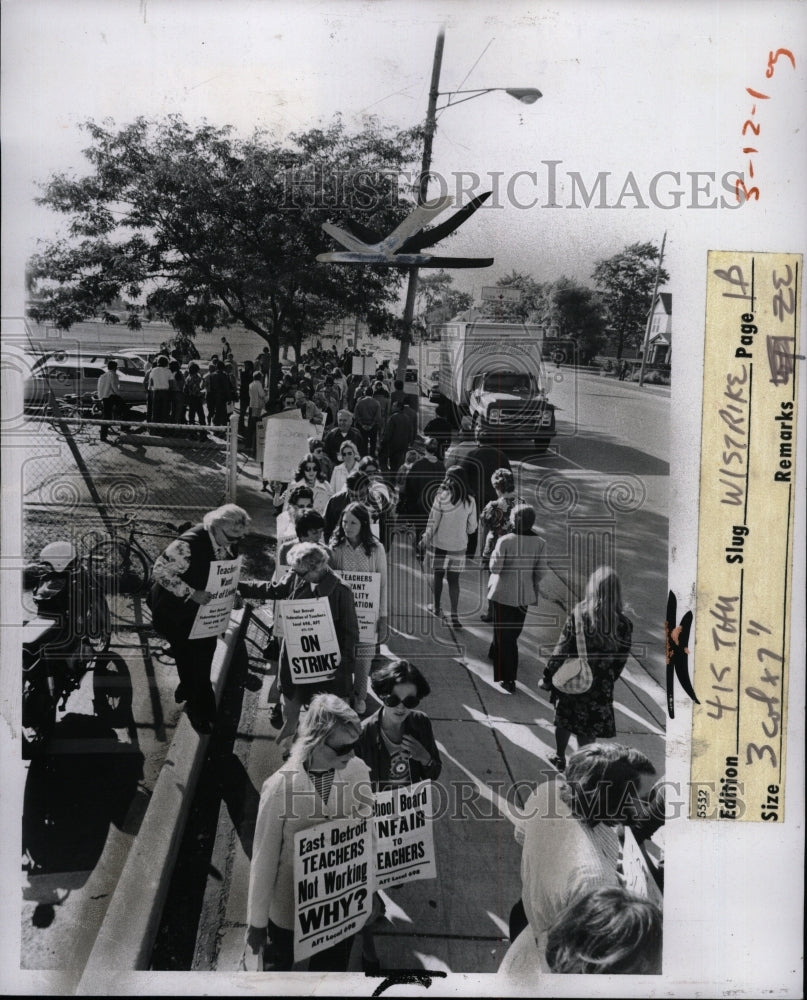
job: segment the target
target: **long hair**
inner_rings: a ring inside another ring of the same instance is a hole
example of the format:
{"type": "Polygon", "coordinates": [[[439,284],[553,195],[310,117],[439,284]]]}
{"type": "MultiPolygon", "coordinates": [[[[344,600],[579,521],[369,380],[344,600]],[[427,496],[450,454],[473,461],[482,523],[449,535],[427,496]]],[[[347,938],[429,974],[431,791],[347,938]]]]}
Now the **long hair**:
{"type": "Polygon", "coordinates": [[[324,693],[314,696],[307,711],[302,715],[298,728],[297,734],[290,751],[289,764],[293,766],[304,767],[310,759],[314,751],[337,725],[343,725],[355,731],[357,739],[361,729],[361,723],[358,716],[345,701],[333,694],[324,693]]]}
{"type": "Polygon", "coordinates": [[[330,539],[331,549],[341,544],[350,544],[347,540],[343,525],[344,514],[350,514],[356,518],[360,524],[359,543],[369,557],[378,544],[372,532],[372,524],[370,514],[365,505],[357,501],[352,501],[346,505],[340,517],[337,525],[330,539]]]}
{"type": "Polygon", "coordinates": [[[555,973],[602,974],[657,974],[661,972],[662,938],[662,915],[658,907],[648,899],[637,895],[620,886],[603,886],[576,896],[558,917],[549,930],[545,955],[548,966],[555,973]]]}
{"type": "Polygon", "coordinates": [[[587,583],[585,597],[579,606],[592,630],[602,636],[616,637],[620,617],[624,612],[621,584],[615,569],[608,566],[600,566],[591,575],[587,583]]]}
{"type": "Polygon", "coordinates": [[[325,477],[322,468],[322,466],[318,459],[310,453],[299,461],[294,477],[294,482],[308,482],[305,478],[305,468],[310,465],[316,466],[316,481],[325,482],[325,477]]]}
{"type": "Polygon", "coordinates": [[[619,744],[602,742],[585,745],[570,757],[559,793],[561,799],[569,806],[574,817],[589,827],[594,827],[600,822],[611,824],[627,821],[631,816],[641,774],[655,774],[655,768],[647,756],[637,749],[619,744]]]}
{"type": "Polygon", "coordinates": [[[452,465],[447,470],[445,476],[444,485],[449,493],[452,504],[457,505],[464,503],[468,500],[468,487],[464,472],[461,466],[457,465],[452,465]]]}

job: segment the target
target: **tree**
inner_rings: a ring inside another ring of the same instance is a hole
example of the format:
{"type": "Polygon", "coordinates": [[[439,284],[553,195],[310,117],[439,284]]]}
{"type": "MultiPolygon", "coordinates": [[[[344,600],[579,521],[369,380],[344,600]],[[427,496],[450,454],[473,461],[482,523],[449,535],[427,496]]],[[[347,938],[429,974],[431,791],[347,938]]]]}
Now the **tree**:
{"type": "Polygon", "coordinates": [[[605,339],[605,324],[599,295],[591,289],[565,277],[560,278],[544,288],[543,305],[540,315],[542,323],[553,330],[553,335],[562,340],[570,340],[575,343],[578,363],[587,365],[597,353],[605,339]]]}
{"type": "Polygon", "coordinates": [[[498,287],[518,289],[522,294],[519,303],[487,301],[483,303],[482,315],[487,318],[491,318],[506,322],[528,322],[534,317],[540,307],[543,286],[528,275],[514,271],[496,282],[498,287]]]}
{"type": "Polygon", "coordinates": [[[435,273],[420,276],[418,281],[417,300],[421,305],[418,317],[419,323],[426,330],[432,326],[444,323],[472,306],[472,296],[453,287],[453,276],[444,270],[440,270],[435,273]]]}
{"type": "Polygon", "coordinates": [[[68,217],[68,237],[44,246],[28,264],[40,294],[29,313],[65,329],[81,319],[98,316],[111,323],[119,320],[108,308],[119,294],[126,300],[128,326],[138,328],[143,319],[162,318],[186,335],[238,322],[268,342],[276,373],[284,336],[296,343],[327,321],[352,314],[367,320],[374,330],[391,326],[402,273],[391,268],[318,264],[314,256],[332,246],[320,223],[354,217],[385,231],[397,225],[412,208],[398,198],[398,177],[416,158],[420,134],[381,128],[374,119],[367,119],[359,132],[349,135],[338,116],[328,127],[290,135],[284,144],[259,132],[246,141],[234,137],[228,127],[190,126],[176,115],[154,123],[142,118],[117,130],[112,123],[84,123],[92,143],[84,152],[93,170],[81,179],[58,173],[41,186],[39,202],[68,217]]]}
{"type": "MultiPolygon", "coordinates": [[[[613,257],[598,262],[592,274],[596,284],[602,291],[604,304],[608,315],[608,323],[616,338],[616,357],[620,360],[625,344],[639,349],[643,340],[653,292],[659,250],[652,242],[631,244],[613,257]]],[[[669,275],[662,267],[658,283],[663,286],[669,279],[669,275]]]]}

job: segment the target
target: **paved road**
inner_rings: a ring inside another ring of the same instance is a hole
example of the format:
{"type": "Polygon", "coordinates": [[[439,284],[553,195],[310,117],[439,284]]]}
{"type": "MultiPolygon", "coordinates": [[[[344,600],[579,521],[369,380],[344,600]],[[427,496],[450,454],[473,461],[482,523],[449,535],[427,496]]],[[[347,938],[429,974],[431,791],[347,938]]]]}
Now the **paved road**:
{"type": "MultiPolygon", "coordinates": [[[[536,683],[569,606],[576,599],[590,559],[613,555],[621,572],[636,624],[636,646],[616,692],[618,738],[647,752],[661,775],[664,766],[663,649],[662,620],[666,592],[667,524],[665,509],[668,399],[610,381],[582,378],[558,383],[554,394],[562,424],[555,455],[528,456],[519,466],[520,488],[549,504],[542,521],[547,534],[551,568],[539,606],[530,611],[524,633],[517,695],[508,697],[494,682],[486,652],[491,633],[480,620],[482,578],[477,560],[463,574],[460,615],[465,627],[458,631],[434,621],[427,613],[429,586],[409,547],[400,539],[393,545],[392,633],[385,653],[414,659],[428,676],[433,692],[422,706],[432,719],[444,766],[440,781],[444,806],[435,828],[439,879],[401,887],[385,895],[388,923],[377,937],[382,966],[463,972],[495,972],[507,948],[507,917],[520,892],[519,851],[513,837],[511,806],[525,799],[529,785],[555,775],[547,760],[554,751],[551,707],[536,683]],[[560,485],[547,497],[549,481],[560,485]]],[[[252,833],[261,783],[282,763],[268,719],[268,677],[255,660],[252,673],[261,679],[261,690],[247,691],[232,764],[239,786],[222,806],[193,965],[194,969],[236,970],[242,950],[252,833]]],[[[249,507],[246,493],[238,499],[249,507]]]]}

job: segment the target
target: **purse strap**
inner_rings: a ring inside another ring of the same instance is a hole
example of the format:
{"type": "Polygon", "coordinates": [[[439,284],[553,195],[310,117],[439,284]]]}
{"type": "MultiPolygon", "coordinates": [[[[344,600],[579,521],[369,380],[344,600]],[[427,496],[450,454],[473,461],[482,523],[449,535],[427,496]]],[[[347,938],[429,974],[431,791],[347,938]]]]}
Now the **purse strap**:
{"type": "Polygon", "coordinates": [[[585,640],[582,617],[582,613],[575,615],[575,632],[577,648],[577,656],[588,666],[587,648],[585,640]]]}

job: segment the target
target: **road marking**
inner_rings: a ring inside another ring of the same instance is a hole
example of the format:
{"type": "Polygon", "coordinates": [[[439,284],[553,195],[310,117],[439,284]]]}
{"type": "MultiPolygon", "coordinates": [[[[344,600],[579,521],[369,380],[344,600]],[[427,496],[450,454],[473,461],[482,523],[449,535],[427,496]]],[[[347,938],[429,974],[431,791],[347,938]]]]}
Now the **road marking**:
{"type": "Polygon", "coordinates": [[[500,813],[515,826],[517,821],[506,799],[491,789],[479,778],[469,770],[455,757],[450,753],[440,741],[436,741],[436,745],[441,755],[452,763],[464,773],[475,785],[481,796],[495,806],[500,813]]]}

